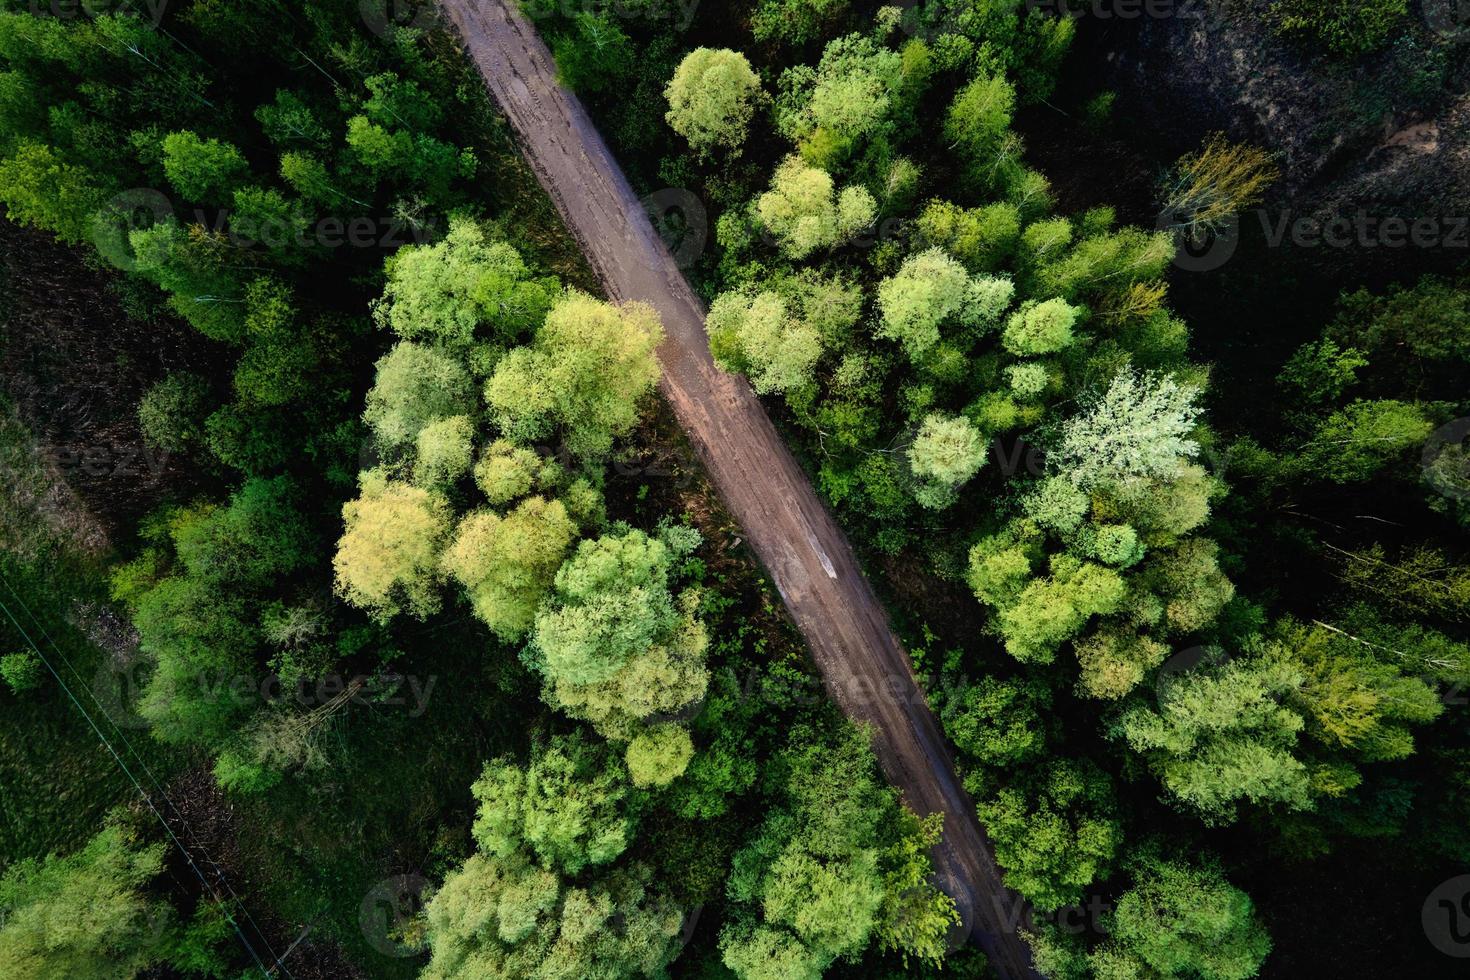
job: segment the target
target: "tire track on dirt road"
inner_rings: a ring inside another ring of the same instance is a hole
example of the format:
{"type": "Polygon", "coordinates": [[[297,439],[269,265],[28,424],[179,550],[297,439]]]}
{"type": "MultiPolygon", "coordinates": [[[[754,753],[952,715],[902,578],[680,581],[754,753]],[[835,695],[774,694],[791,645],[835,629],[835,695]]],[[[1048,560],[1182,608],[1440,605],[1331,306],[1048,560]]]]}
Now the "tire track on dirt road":
{"type": "Polygon", "coordinates": [[[658,352],[663,368],[661,387],[732,515],[738,520],[806,640],[831,696],[851,718],[872,725],[874,749],[885,773],[916,813],[944,813],[944,837],[933,853],[939,884],[955,899],[965,936],[979,943],[1003,978],[1036,978],[1027,946],[1016,932],[1022,901],[1003,885],[994,854],[959,783],[936,720],[914,678],[911,665],[845,537],[821,503],[747,383],[714,367],[704,327],[706,313],[578,99],[557,85],[551,55],[512,0],[440,0],[487,85],[516,132],[523,151],[612,300],[646,302],[660,314],[667,335],[658,352]]]}

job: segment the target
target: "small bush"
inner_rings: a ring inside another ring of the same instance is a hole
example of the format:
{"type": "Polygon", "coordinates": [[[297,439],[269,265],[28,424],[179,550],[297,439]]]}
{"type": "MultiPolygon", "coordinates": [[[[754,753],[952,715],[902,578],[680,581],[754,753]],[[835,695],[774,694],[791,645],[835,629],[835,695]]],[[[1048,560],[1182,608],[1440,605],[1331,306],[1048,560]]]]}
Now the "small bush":
{"type": "Polygon", "coordinates": [[[20,651],[0,656],[0,677],[16,695],[39,688],[42,682],[42,664],[32,651],[20,651]]]}
{"type": "Polygon", "coordinates": [[[144,440],[151,447],[169,452],[186,452],[200,442],[204,435],[203,422],[209,387],[200,377],[185,373],[172,373],[151,387],[139,402],[138,415],[144,440]]]}

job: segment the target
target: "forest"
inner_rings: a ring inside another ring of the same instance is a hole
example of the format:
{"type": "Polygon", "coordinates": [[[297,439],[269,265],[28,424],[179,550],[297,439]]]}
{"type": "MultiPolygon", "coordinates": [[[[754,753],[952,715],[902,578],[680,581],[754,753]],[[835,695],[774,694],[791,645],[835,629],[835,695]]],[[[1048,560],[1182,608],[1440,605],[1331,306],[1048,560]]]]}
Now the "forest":
{"type": "Polygon", "coordinates": [[[655,305],[612,290],[470,56],[456,9],[527,20],[703,304],[712,363],[750,387],[877,592],[1000,880],[973,894],[1022,943],[1035,977],[1115,979],[1461,975],[1470,944],[1470,660],[1470,277],[1464,188],[1425,168],[1458,149],[1470,79],[1470,25],[1437,0],[1204,0],[1147,7],[1065,0],[475,0],[151,0],[145,5],[2,0],[0,31],[0,978],[526,978],[1006,978],[942,869],[955,824],[905,798],[881,745],[809,649],[812,628],[705,465],[706,446],[663,396],[673,338],[655,305]],[[1187,62],[1159,77],[1171,30],[1228,59],[1257,46],[1302,100],[1259,87],[1212,108],[1187,62]],[[1149,88],[1177,90],[1171,129],[1150,122],[1149,88]]]}

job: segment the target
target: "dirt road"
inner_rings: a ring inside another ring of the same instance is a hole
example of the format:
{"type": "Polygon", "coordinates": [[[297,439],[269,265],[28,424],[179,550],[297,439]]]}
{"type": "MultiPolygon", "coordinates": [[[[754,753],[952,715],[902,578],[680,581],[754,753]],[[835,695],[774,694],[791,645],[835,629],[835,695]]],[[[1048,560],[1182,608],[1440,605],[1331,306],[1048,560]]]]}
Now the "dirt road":
{"type": "Polygon", "coordinates": [[[508,117],[536,174],[553,199],[611,298],[647,302],[660,313],[667,336],[658,353],[664,368],[662,389],[732,514],[740,523],[806,639],[831,695],[850,717],[873,725],[875,750],[887,776],[917,813],[945,813],[944,839],[934,854],[940,883],[959,906],[966,934],[982,946],[1003,978],[1035,977],[1027,947],[1014,931],[1020,901],[1002,885],[992,851],[958,782],[938,725],[914,679],[910,663],[846,539],[822,505],[746,382],[719,371],[712,362],[704,329],[705,312],[579,101],[556,84],[552,59],[531,25],[504,0],[441,0],[489,88],[508,117]]]}

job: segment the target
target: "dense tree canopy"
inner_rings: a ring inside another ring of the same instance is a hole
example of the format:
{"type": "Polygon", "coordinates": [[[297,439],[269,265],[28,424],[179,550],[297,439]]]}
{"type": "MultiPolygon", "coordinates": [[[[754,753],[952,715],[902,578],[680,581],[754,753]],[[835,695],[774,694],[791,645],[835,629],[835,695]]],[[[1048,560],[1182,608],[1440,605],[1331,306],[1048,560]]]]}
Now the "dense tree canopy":
{"type": "MultiPolygon", "coordinates": [[[[436,878],[425,911],[392,937],[427,947],[426,977],[603,977],[689,975],[967,975],[973,960],[944,950],[954,908],[931,884],[938,821],[916,819],[884,785],[862,733],[848,729],[692,463],[644,465],[682,448],[654,397],[662,331],[650,307],[604,302],[469,66],[430,11],[314,0],[281,11],[191,0],[152,11],[0,12],[0,201],[8,218],[83,249],[76,282],[99,260],[116,269],[81,306],[116,304],[127,323],[86,336],[99,362],[52,373],[19,315],[6,335],[7,392],[60,387],[35,433],[40,443],[142,441],[163,475],[152,482],[57,468],[87,505],[125,484],[108,514],[112,592],[138,635],[117,718],[149,728],[135,753],[184,760],[190,814],[230,793],[263,922],[318,919],[365,974],[382,963],[359,942],[362,889],[392,864],[436,878]],[[385,680],[449,682],[425,719],[394,710],[385,680]]],[[[657,216],[702,298],[717,366],[746,376],[877,579],[1008,883],[1031,904],[1038,966],[1049,976],[1242,978],[1260,973],[1276,927],[1285,971],[1320,953],[1291,909],[1300,875],[1321,891],[1365,866],[1394,895],[1470,858],[1470,735],[1454,706],[1470,675],[1470,471],[1465,440],[1470,281],[1447,275],[1344,293],[1332,311],[1321,277],[1241,248],[1228,273],[1186,279],[1169,271],[1181,243],[1224,228],[1274,180],[1276,150],[1208,138],[1174,165],[1122,176],[1127,200],[1160,172],[1158,229],[1121,227],[1107,205],[1069,214],[1058,203],[1099,198],[1095,180],[1050,186],[1033,162],[1082,155],[1106,169],[1129,132],[1124,93],[1096,92],[1096,73],[1058,70],[1078,19],[1019,3],[745,0],[724,6],[629,0],[614,10],[531,3],[527,9],[638,193],[683,187],[701,206],[657,216]],[[1173,301],[1207,331],[1204,367],[1173,301]],[[1065,930],[1073,905],[1102,916],[1065,930]]],[[[217,950],[228,915],[162,873],[164,853],[120,825],[42,828],[30,770],[8,798],[0,895],[0,974],[22,976],[240,975],[247,955],[217,950]]],[[[73,563],[15,554],[3,541],[0,564],[76,662],[100,699],[121,664],[96,595],[46,588],[73,563]]],[[[1278,4],[1272,25],[1340,53],[1379,46],[1404,3],[1392,0],[1354,20],[1340,2],[1309,26],[1299,3],[1278,4]]],[[[5,717],[22,726],[69,708],[36,653],[12,633],[0,661],[5,717]]],[[[1377,55],[1408,87],[1439,93],[1464,58],[1416,28],[1377,55]]],[[[112,786],[75,772],[57,738],[58,801],[89,821],[112,786]]],[[[1391,949],[1385,915],[1361,902],[1361,931],[1391,949]]],[[[34,285],[22,261],[12,282],[21,314],[34,285]]]]}
{"type": "Polygon", "coordinates": [[[775,236],[785,254],[791,259],[801,259],[818,250],[829,249],[845,243],[872,224],[876,216],[876,204],[870,192],[860,185],[844,187],[839,193],[831,176],[824,170],[806,165],[794,155],[782,164],[773,177],[770,190],[760,196],[755,205],[757,219],[775,236]]]}
{"type": "Polygon", "coordinates": [[[818,977],[837,958],[852,955],[866,946],[873,932],[886,944],[925,958],[938,958],[954,912],[952,903],[929,884],[913,880],[905,855],[921,853],[911,842],[932,840],[934,829],[895,807],[892,791],[877,782],[864,753],[866,734],[853,728],[839,744],[828,747],[814,741],[790,751],[782,760],[785,805],[767,816],[755,838],[736,855],[726,892],[730,900],[750,908],[720,935],[724,964],[744,979],[784,976],[818,977]],[[909,916],[902,934],[888,932],[909,916]],[[900,819],[885,821],[885,812],[900,819]]]}
{"type": "Polygon", "coordinates": [[[204,976],[223,976],[226,966],[215,946],[223,937],[225,925],[201,899],[197,919],[185,925],[169,902],[148,893],[150,886],[163,870],[164,844],[145,844],[123,821],[114,820],[74,854],[13,862],[0,879],[0,908],[5,914],[0,926],[0,966],[8,978],[74,977],[83,980],[114,980],[138,976],[146,969],[165,965],[204,976]]]}
{"type": "Polygon", "coordinates": [[[559,433],[573,453],[583,457],[606,455],[616,437],[627,434],[638,419],[640,403],[649,395],[660,373],[654,352],[663,336],[655,311],[638,303],[616,307],[581,294],[568,294],[553,306],[531,345],[515,349],[501,360],[485,386],[485,398],[494,421],[509,438],[530,443],[559,433]]]}

